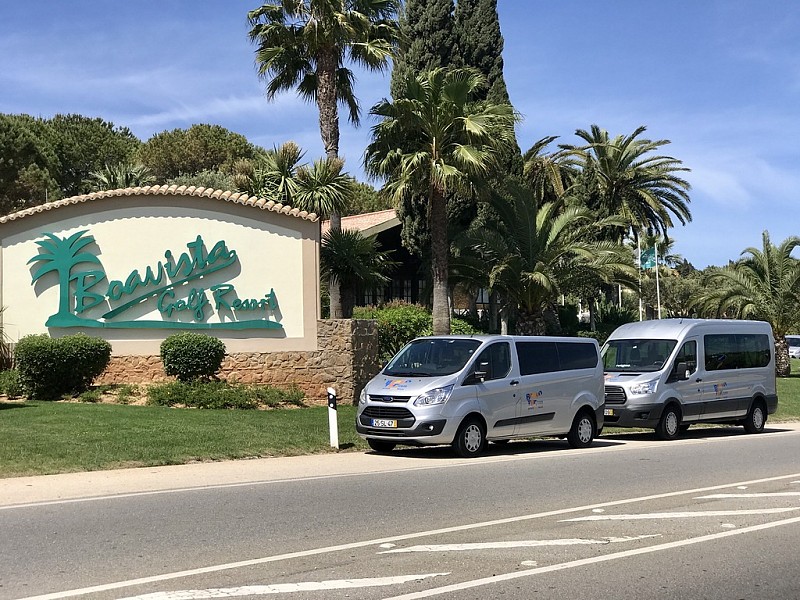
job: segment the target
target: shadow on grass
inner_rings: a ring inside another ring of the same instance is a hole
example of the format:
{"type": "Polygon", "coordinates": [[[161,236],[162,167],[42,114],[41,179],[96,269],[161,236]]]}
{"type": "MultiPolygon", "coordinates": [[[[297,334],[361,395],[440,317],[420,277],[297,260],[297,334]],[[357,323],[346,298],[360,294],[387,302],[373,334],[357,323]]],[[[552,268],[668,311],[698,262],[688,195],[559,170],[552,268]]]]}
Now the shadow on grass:
{"type": "Polygon", "coordinates": [[[17,408],[28,408],[32,405],[27,404],[23,401],[18,402],[9,401],[5,402],[0,402],[0,410],[12,409],[17,408]]]}

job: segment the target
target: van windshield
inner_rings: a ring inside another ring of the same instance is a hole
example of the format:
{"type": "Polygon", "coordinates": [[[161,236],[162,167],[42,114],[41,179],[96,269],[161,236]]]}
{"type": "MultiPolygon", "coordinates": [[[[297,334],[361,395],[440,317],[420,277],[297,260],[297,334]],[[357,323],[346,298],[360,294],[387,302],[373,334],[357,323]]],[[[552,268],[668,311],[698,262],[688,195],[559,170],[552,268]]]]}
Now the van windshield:
{"type": "Polygon", "coordinates": [[[653,339],[622,339],[607,341],[601,352],[605,372],[649,372],[661,370],[664,364],[668,359],[677,344],[677,340],[653,339]]]}
{"type": "Polygon", "coordinates": [[[800,347],[800,337],[794,337],[786,336],[786,339],[788,343],[789,347],[800,347]]]}
{"type": "Polygon", "coordinates": [[[474,353],[481,344],[480,340],[464,339],[422,339],[412,341],[396,356],[389,362],[382,374],[390,376],[429,377],[453,374],[463,369],[474,353]]]}

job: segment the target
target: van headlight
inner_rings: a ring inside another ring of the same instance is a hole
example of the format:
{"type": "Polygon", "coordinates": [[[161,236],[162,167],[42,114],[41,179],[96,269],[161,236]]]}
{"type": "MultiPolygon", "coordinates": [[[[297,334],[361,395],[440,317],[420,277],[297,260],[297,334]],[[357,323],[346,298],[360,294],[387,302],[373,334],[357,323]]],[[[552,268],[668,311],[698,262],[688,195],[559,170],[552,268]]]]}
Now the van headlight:
{"type": "Polygon", "coordinates": [[[366,388],[363,388],[359,396],[359,404],[363,405],[367,403],[367,397],[366,388]]]}
{"type": "Polygon", "coordinates": [[[425,406],[445,403],[449,398],[454,386],[452,384],[447,386],[430,390],[417,397],[414,401],[414,406],[425,406]]]}
{"type": "Polygon", "coordinates": [[[658,379],[654,379],[649,381],[638,383],[633,384],[629,387],[631,394],[636,395],[640,395],[651,394],[655,393],[657,387],[658,379]]]}

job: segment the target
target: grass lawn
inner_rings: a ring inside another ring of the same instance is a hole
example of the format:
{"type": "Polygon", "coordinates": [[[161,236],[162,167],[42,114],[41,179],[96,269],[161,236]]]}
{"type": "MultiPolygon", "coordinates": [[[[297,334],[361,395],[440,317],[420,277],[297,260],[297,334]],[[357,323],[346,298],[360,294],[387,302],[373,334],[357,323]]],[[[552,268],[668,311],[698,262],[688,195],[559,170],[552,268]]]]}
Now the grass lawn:
{"type": "MultiPolygon", "coordinates": [[[[254,410],[215,410],[177,409],[165,407],[49,402],[0,403],[0,477],[7,477],[127,467],[178,464],[199,460],[219,460],[251,457],[284,456],[329,452],[328,406],[298,409],[254,410]]],[[[339,406],[338,411],[340,449],[367,449],[366,445],[355,433],[355,406],[339,406]]]]}
{"type": "MultiPolygon", "coordinates": [[[[291,408],[268,410],[216,410],[82,403],[42,402],[9,402],[0,404],[0,477],[7,477],[141,466],[176,464],[202,460],[220,460],[252,457],[285,456],[330,452],[327,407],[291,408]]],[[[770,423],[800,420],[800,360],[792,360],[792,376],[778,379],[779,409],[768,419],[770,423]]],[[[345,450],[366,450],[367,444],[356,435],[354,423],[356,406],[338,406],[340,449],[345,450]]]]}

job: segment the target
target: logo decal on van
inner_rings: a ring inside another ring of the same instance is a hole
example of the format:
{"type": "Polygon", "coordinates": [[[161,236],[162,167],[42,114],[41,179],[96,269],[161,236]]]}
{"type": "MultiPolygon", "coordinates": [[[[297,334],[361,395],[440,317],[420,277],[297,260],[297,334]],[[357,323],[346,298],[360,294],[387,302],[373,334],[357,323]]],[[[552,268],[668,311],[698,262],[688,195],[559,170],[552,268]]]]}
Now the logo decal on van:
{"type": "Polygon", "coordinates": [[[399,380],[386,380],[384,384],[384,389],[392,389],[403,390],[407,388],[409,383],[412,381],[410,380],[397,379],[399,380]]]}
{"type": "Polygon", "coordinates": [[[713,386],[716,397],[721,397],[726,394],[725,393],[725,389],[727,386],[727,382],[724,382],[720,384],[714,384],[714,386],[713,386]]]}
{"type": "Polygon", "coordinates": [[[533,393],[526,393],[526,402],[530,408],[543,408],[543,401],[540,397],[544,394],[540,389],[540,391],[533,393]]]}

